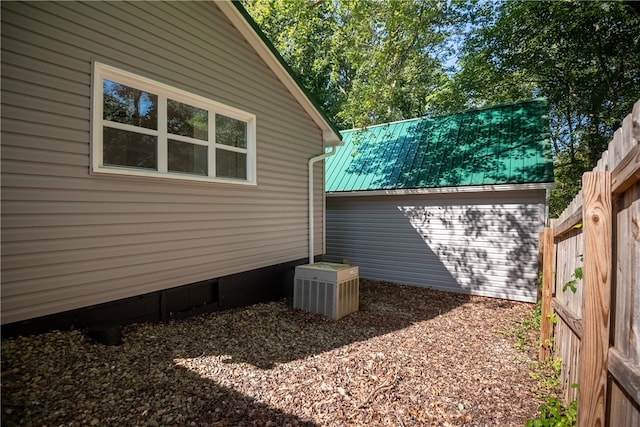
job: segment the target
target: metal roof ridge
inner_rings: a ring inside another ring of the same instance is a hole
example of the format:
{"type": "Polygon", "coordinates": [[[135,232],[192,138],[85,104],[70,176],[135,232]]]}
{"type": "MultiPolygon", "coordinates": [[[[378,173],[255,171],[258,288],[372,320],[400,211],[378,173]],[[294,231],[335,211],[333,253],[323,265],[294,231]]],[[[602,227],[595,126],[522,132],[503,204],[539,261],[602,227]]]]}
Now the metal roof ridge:
{"type": "Polygon", "coordinates": [[[524,104],[540,102],[546,103],[547,99],[543,97],[533,98],[533,99],[511,102],[507,102],[488,106],[472,108],[452,113],[431,116],[425,115],[412,118],[365,126],[358,128],[345,129],[340,131],[341,133],[346,132],[351,132],[361,130],[367,130],[375,127],[395,125],[406,122],[424,120],[432,120],[463,115],[470,113],[503,108],[511,106],[523,105],[524,104]]]}
{"type": "Polygon", "coordinates": [[[423,120],[428,119],[432,117],[424,116],[417,117],[408,119],[404,119],[391,122],[383,123],[372,125],[364,126],[364,127],[341,130],[341,132],[351,132],[361,130],[366,130],[378,127],[394,125],[407,122],[423,120]]]}

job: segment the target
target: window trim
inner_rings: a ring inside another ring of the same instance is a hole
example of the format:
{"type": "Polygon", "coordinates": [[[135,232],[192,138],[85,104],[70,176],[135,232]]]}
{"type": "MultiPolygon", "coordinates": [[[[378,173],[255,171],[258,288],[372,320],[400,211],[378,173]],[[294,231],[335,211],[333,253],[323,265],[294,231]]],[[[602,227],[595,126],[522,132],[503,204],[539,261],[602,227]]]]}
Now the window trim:
{"type": "Polygon", "coordinates": [[[92,94],[91,105],[92,111],[91,142],[91,173],[172,179],[194,181],[217,182],[250,185],[256,185],[256,115],[224,104],[115,67],[96,61],[93,63],[92,94]],[[103,83],[104,79],[111,80],[141,90],[158,95],[158,130],[139,128],[126,124],[109,121],[107,127],[125,130],[132,130],[137,133],[158,136],[157,157],[157,171],[132,168],[125,166],[103,165],[103,130],[105,126],[103,115],[103,104],[104,98],[103,83]],[[197,141],[191,138],[167,133],[167,98],[209,111],[207,141],[197,141]],[[168,139],[208,146],[208,176],[168,171],[168,139]],[[247,123],[247,145],[245,149],[218,144],[215,139],[215,114],[220,114],[247,123]],[[216,170],[215,158],[217,149],[223,149],[232,152],[246,153],[246,179],[221,177],[215,176],[216,170]]]}

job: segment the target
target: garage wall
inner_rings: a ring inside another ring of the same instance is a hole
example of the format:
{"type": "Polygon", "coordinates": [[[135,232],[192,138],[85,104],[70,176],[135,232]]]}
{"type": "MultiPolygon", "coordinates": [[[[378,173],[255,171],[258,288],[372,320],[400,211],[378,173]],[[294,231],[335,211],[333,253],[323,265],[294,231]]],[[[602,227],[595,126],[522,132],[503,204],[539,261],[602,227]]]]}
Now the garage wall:
{"type": "Polygon", "coordinates": [[[545,210],[545,190],[530,190],[452,194],[365,196],[327,196],[327,259],[335,261],[346,260],[359,266],[361,277],[432,288],[442,290],[531,302],[536,301],[537,252],[538,234],[544,226],[545,210]]]}

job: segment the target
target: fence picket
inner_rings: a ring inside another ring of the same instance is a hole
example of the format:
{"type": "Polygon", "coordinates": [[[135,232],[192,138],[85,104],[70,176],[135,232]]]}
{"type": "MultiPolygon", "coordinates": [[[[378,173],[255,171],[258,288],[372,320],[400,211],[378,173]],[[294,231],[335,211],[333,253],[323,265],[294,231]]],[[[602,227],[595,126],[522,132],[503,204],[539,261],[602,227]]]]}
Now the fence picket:
{"type": "Polygon", "coordinates": [[[552,335],[552,324],[550,318],[552,311],[553,271],[553,233],[553,229],[549,228],[545,228],[541,234],[542,258],[543,267],[542,284],[541,326],[541,334],[540,341],[539,360],[544,360],[548,359],[551,353],[551,347],[550,342],[552,335]]]}
{"type": "Polygon", "coordinates": [[[607,377],[607,365],[609,345],[609,328],[611,273],[612,226],[611,215],[611,181],[610,172],[590,172],[583,175],[583,225],[585,242],[582,316],[583,322],[583,335],[581,341],[581,358],[579,371],[578,410],[577,426],[586,426],[604,425],[605,414],[607,377]]]}

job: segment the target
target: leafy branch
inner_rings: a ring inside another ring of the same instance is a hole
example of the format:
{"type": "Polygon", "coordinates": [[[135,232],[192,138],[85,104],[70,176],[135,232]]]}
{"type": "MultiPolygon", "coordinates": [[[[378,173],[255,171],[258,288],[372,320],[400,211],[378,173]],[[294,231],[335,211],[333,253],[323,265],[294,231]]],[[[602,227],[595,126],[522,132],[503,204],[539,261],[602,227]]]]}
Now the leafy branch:
{"type": "MultiPolygon", "coordinates": [[[[576,267],[572,275],[572,280],[571,280],[564,284],[562,291],[564,292],[568,289],[572,289],[570,290],[575,294],[577,290],[576,285],[578,280],[582,280],[583,278],[583,268],[581,265],[580,267],[576,267]]],[[[583,254],[582,254],[577,257],[579,258],[582,263],[583,261],[583,254]]]]}

